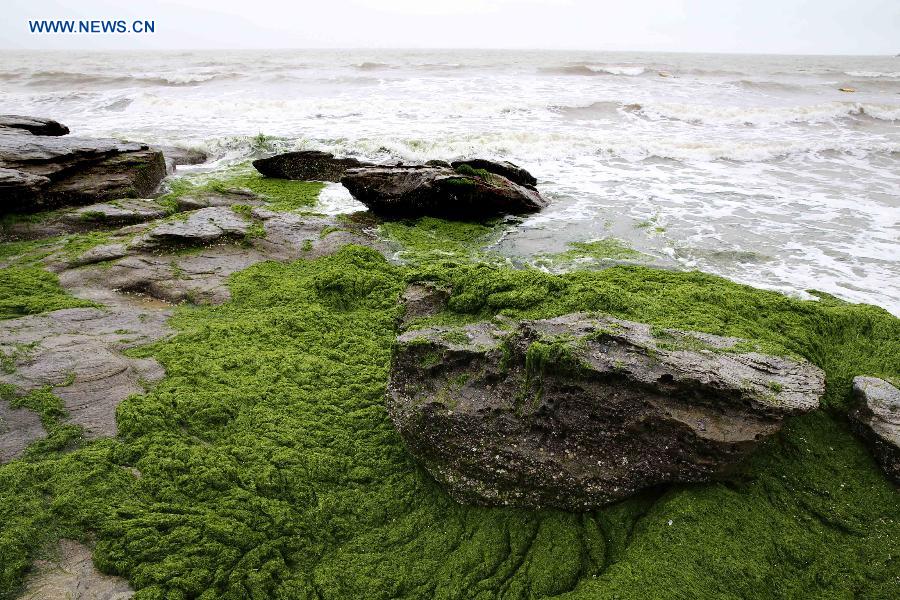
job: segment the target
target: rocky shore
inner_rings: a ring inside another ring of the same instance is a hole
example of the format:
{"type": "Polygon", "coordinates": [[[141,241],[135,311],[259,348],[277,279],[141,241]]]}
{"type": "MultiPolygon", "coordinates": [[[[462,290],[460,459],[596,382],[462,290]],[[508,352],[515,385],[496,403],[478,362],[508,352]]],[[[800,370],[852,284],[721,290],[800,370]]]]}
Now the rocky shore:
{"type": "Polygon", "coordinates": [[[881,309],[825,297],[810,303],[700,273],[665,271],[622,262],[558,275],[481,260],[485,233],[503,229],[495,218],[539,211],[547,205],[537,179],[517,164],[472,157],[417,165],[378,165],[308,150],[273,156],[199,177],[178,177],[174,166],[205,160],[202,152],[72,136],[65,125],[46,119],[3,115],[0,128],[0,596],[40,597],[87,587],[137,597],[483,598],[610,597],[767,597],[760,580],[787,597],[892,597],[900,537],[898,393],[900,321],[881,309]],[[325,182],[339,182],[369,210],[336,217],[316,213],[318,194],[325,182]],[[861,578],[832,577],[836,563],[861,578]]]}

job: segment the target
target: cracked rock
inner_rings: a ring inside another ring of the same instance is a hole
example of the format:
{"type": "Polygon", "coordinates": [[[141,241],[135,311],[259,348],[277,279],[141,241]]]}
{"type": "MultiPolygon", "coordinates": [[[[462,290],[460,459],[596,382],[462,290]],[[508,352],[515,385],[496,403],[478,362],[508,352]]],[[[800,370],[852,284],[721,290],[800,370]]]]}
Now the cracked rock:
{"type": "Polygon", "coordinates": [[[812,364],[753,352],[739,352],[734,346],[743,340],[671,330],[653,334],[649,325],[578,313],[540,321],[481,323],[460,328],[438,327],[406,332],[399,337],[388,386],[388,413],[412,453],[458,502],[588,510],[628,497],[643,489],[670,482],[703,482],[728,475],[762,440],[778,433],[784,417],[815,410],[824,391],[824,373],[812,364]]]}

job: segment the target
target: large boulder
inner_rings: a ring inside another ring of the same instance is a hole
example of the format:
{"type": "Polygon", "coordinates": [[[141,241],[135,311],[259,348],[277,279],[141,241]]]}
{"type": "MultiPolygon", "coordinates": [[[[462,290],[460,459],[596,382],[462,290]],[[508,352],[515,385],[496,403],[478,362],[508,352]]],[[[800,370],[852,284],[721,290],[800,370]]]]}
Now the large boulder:
{"type": "Polygon", "coordinates": [[[384,166],[348,170],[341,180],[352,196],[367,206],[372,212],[390,218],[430,216],[452,219],[485,219],[510,214],[523,214],[537,212],[548,204],[534,188],[517,184],[503,176],[484,171],[477,173],[471,168],[459,172],[450,168],[431,166],[384,166]]]}
{"type": "Polygon", "coordinates": [[[873,377],[858,376],[853,379],[853,392],[857,405],[850,413],[850,420],[855,430],[871,449],[874,456],[886,474],[896,483],[900,485],[900,390],[886,381],[873,377]]]}
{"type": "Polygon", "coordinates": [[[253,161],[253,166],[262,174],[268,177],[297,180],[338,182],[347,170],[370,165],[359,161],[353,158],[336,158],[333,154],[319,151],[296,151],[277,155],[253,161]]]}
{"type": "Polygon", "coordinates": [[[643,489],[670,482],[703,482],[727,475],[763,440],[779,431],[783,417],[815,410],[824,391],[824,372],[809,363],[740,350],[743,340],[673,330],[653,331],[649,325],[579,313],[538,321],[482,323],[461,327],[434,327],[401,334],[391,369],[387,403],[390,416],[411,452],[457,501],[467,503],[588,510],[625,498],[643,489]]]}
{"type": "MultiPolygon", "coordinates": [[[[25,127],[0,126],[0,213],[36,211],[68,205],[85,205],[106,200],[147,196],[154,191],[167,172],[162,153],[143,144],[109,139],[97,139],[60,135],[34,135],[25,127]]],[[[58,131],[48,124],[49,131],[58,131]]]]}

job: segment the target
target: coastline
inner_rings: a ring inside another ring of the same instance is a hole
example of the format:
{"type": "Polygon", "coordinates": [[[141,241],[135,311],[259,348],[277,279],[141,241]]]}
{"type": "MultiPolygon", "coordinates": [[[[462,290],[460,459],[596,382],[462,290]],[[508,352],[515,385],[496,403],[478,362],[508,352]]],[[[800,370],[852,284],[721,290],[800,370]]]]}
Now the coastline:
{"type": "MultiPolygon", "coordinates": [[[[3,329],[9,335],[59,336],[58,320],[76,310],[130,318],[128,327],[103,326],[116,356],[138,387],[111,407],[115,437],[100,434],[63,400],[86,379],[66,374],[21,396],[4,386],[4,399],[37,413],[47,435],[26,447],[23,456],[0,467],[0,594],[17,594],[34,558],[59,536],[91,545],[94,563],[103,573],[127,578],[140,597],[243,597],[249,595],[340,598],[494,597],[519,598],[660,597],[758,597],[836,594],[890,595],[897,585],[894,559],[900,550],[900,505],[897,488],[886,480],[846,422],[852,377],[865,374],[898,381],[900,320],[874,305],[850,304],[823,293],[818,301],[803,301],[703,273],[655,269],[614,239],[544,255],[546,271],[510,262],[492,248],[505,225],[424,219],[386,222],[367,214],[331,217],[315,214],[320,184],[266,179],[241,171],[167,180],[168,192],[152,200],[165,215],[125,226],[91,214],[73,221],[59,212],[5,220],[5,231],[39,239],[2,242],[3,329]],[[585,310],[652,324],[753,340],[773,353],[804,357],[826,371],[827,386],[821,409],[793,420],[731,477],[723,481],[654,489],[588,514],[457,505],[410,457],[386,415],[383,397],[406,284],[431,281],[452,290],[446,309],[422,323],[459,324],[494,318],[544,318],[585,310]],[[191,218],[204,211],[220,220],[221,233],[203,239],[191,218]],[[143,270],[142,283],[127,294],[114,281],[143,270]],[[163,367],[164,377],[141,379],[144,360],[163,367]],[[160,226],[179,233],[177,245],[151,236],[160,226]],[[59,233],[55,224],[76,222],[83,229],[59,233]]],[[[4,353],[6,378],[25,374],[35,356],[24,338],[4,353]]],[[[92,334],[86,318],[80,333],[92,334]]]]}

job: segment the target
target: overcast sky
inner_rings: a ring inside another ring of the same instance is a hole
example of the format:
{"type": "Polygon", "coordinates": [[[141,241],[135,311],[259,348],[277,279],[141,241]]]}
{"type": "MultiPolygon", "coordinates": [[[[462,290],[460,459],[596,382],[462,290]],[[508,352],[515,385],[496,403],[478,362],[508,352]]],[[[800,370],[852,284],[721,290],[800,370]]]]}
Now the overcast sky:
{"type": "Polygon", "coordinates": [[[102,49],[123,48],[311,48],[315,47],[370,48],[518,48],[832,54],[900,54],[900,0],[341,0],[144,0],[127,4],[120,0],[4,0],[0,25],[0,48],[40,49],[45,48],[102,49]],[[154,34],[31,34],[28,24],[29,19],[143,19],[156,21],[154,34]]]}

